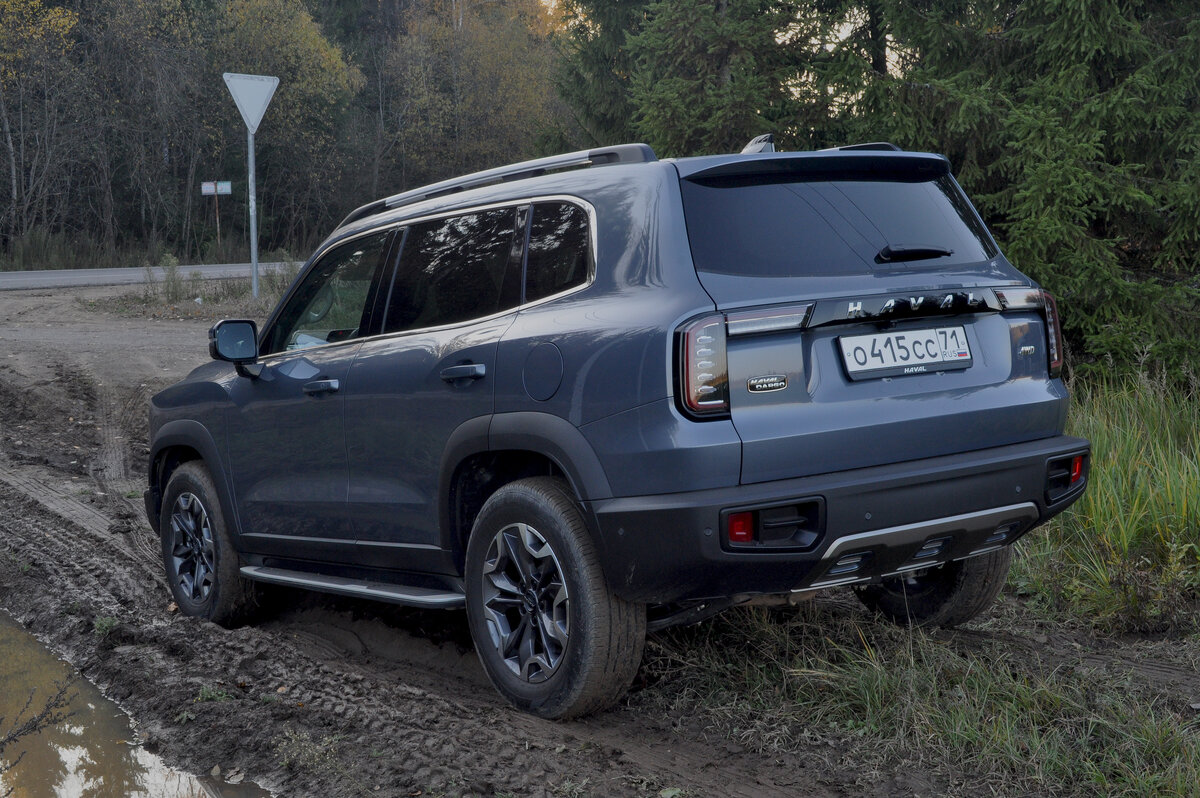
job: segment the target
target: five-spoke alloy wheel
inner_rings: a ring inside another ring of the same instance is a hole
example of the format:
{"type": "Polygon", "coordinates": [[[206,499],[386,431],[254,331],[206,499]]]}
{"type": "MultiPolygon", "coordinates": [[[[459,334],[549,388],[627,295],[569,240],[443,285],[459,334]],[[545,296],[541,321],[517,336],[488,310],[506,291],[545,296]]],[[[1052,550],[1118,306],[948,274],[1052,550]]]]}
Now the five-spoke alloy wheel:
{"type": "Polygon", "coordinates": [[[639,668],[645,643],[645,606],[621,600],[608,589],[593,543],[571,491],[561,479],[540,477],[519,480],[501,487],[488,499],[475,521],[466,551],[466,588],[468,617],[476,650],[493,685],[515,706],[546,718],[571,718],[608,707],[624,693],[639,668]]]}

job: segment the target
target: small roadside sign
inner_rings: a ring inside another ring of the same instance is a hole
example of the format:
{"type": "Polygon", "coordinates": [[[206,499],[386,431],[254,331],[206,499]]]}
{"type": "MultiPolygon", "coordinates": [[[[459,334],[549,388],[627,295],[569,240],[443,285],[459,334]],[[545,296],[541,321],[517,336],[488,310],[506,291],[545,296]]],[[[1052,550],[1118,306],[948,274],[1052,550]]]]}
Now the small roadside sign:
{"type": "Polygon", "coordinates": [[[203,196],[211,196],[217,194],[217,184],[211,181],[201,182],[201,192],[203,196]]]}
{"type": "Polygon", "coordinates": [[[218,181],[216,184],[216,194],[221,195],[231,195],[231,181],[218,181]]]}
{"type": "Polygon", "coordinates": [[[205,181],[201,183],[201,192],[203,196],[231,195],[231,181],[205,181]]]}

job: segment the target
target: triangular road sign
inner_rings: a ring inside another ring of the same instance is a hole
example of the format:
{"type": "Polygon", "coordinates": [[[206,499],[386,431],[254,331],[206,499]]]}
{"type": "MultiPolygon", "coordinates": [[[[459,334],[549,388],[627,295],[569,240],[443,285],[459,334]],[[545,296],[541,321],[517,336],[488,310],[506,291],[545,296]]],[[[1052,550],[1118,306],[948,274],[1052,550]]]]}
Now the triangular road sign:
{"type": "Polygon", "coordinates": [[[279,83],[278,77],[230,73],[224,73],[223,77],[251,135],[255,133],[279,83]]]}

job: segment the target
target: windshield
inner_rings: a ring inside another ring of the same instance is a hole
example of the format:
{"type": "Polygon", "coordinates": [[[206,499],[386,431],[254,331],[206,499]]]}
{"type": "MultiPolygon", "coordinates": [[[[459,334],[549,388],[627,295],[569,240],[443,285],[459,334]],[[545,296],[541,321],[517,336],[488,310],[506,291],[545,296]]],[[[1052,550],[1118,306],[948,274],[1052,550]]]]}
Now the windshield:
{"type": "Polygon", "coordinates": [[[760,277],[872,273],[882,271],[933,269],[986,261],[999,254],[994,243],[955,181],[948,175],[927,181],[877,180],[829,180],[797,181],[794,176],[731,176],[681,180],[685,215],[694,262],[699,272],[760,277]]]}

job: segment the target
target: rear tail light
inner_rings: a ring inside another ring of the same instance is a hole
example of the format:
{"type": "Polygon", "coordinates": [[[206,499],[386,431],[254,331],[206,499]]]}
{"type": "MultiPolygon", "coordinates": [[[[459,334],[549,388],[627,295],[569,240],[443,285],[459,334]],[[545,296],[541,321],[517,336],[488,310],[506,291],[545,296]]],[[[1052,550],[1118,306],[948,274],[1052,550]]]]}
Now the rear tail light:
{"type": "Polygon", "coordinates": [[[1081,455],[1076,457],[1072,460],[1070,472],[1070,484],[1074,485],[1079,482],[1083,474],[1083,456],[1081,455]]]}
{"type": "Polygon", "coordinates": [[[997,290],[995,292],[1003,310],[1016,310],[1039,309],[1045,319],[1046,329],[1049,376],[1055,378],[1061,375],[1064,359],[1063,339],[1059,315],[1056,302],[1050,293],[1040,289],[1020,288],[997,290]]]}
{"type": "Polygon", "coordinates": [[[690,323],[681,329],[679,362],[682,400],[687,411],[694,415],[706,417],[729,414],[728,368],[727,363],[725,321],[724,315],[712,315],[690,323]]]}
{"type": "Polygon", "coordinates": [[[1059,315],[1056,302],[1050,293],[1042,290],[1043,302],[1043,312],[1046,319],[1049,365],[1049,374],[1051,378],[1058,377],[1062,372],[1063,360],[1062,334],[1059,315]]]}

